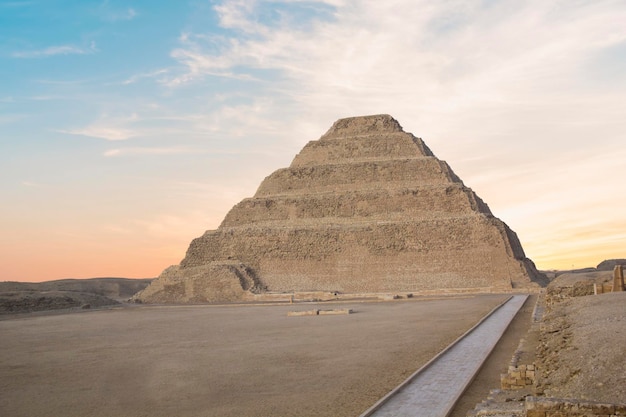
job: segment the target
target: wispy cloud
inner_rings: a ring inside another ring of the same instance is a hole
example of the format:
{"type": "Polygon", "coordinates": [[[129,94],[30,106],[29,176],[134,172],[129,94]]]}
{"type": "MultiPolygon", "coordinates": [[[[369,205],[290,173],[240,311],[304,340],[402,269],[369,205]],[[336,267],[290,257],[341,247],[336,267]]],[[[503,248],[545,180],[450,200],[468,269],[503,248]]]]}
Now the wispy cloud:
{"type": "Polygon", "coordinates": [[[5,114],[0,114],[0,125],[2,125],[14,123],[23,120],[28,116],[24,114],[11,113],[7,113],[5,114]]]}
{"type": "Polygon", "coordinates": [[[30,181],[24,180],[26,181],[21,181],[21,185],[25,187],[34,188],[40,188],[44,187],[44,185],[40,183],[30,181]]]}
{"type": "Polygon", "coordinates": [[[182,46],[171,51],[170,56],[183,65],[187,71],[181,74],[173,75],[162,80],[163,84],[173,87],[189,83],[207,76],[216,76],[220,77],[244,80],[255,80],[256,78],[248,73],[239,71],[233,64],[232,60],[228,56],[228,49],[235,46],[239,41],[234,39],[230,39],[219,36],[205,36],[201,34],[192,34],[184,32],[180,35],[179,41],[182,46]],[[207,50],[212,50],[216,52],[212,54],[206,54],[207,50]]]}
{"type": "Polygon", "coordinates": [[[108,150],[103,153],[103,156],[108,157],[132,156],[143,155],[164,155],[185,154],[198,153],[198,150],[186,147],[128,147],[126,148],[117,148],[108,150]]]}
{"type": "Polygon", "coordinates": [[[98,13],[101,19],[109,22],[126,21],[132,20],[138,16],[138,12],[133,8],[129,7],[124,9],[116,8],[110,4],[110,0],[104,0],[98,8],[98,13]]]}
{"type": "Polygon", "coordinates": [[[140,130],[132,127],[133,123],[138,122],[140,117],[134,113],[126,117],[111,117],[106,114],[102,115],[97,121],[85,127],[58,130],[57,132],[99,138],[111,141],[121,141],[142,135],[140,130]]]}
{"type": "MultiPolygon", "coordinates": [[[[181,37],[181,46],[171,54],[187,71],[178,77],[179,83],[192,82],[208,75],[237,73],[241,76],[255,69],[274,69],[296,83],[294,93],[310,92],[313,96],[304,96],[306,100],[336,98],[352,99],[356,96],[380,97],[383,93],[404,96],[419,93],[433,105],[443,109],[458,108],[477,101],[499,102],[513,93],[521,94],[532,83],[532,93],[562,76],[576,77],[570,66],[589,58],[588,52],[626,40],[626,30],[620,22],[626,11],[601,2],[596,5],[571,5],[556,12],[558,5],[555,1],[522,3],[510,1],[494,3],[470,3],[463,8],[456,2],[397,1],[375,4],[365,1],[349,2],[315,2],[335,5],[334,22],[318,22],[304,30],[283,21],[265,25],[257,16],[268,1],[222,1],[215,8],[221,25],[235,31],[232,37],[202,37],[188,33],[181,37]],[[446,103],[432,102],[443,96],[446,103]]],[[[296,7],[297,2],[271,1],[271,5],[284,3],[296,7]]]]}
{"type": "Polygon", "coordinates": [[[255,80],[272,103],[264,110],[272,119],[287,109],[295,116],[302,115],[322,126],[342,115],[386,112],[419,125],[433,136],[446,139],[471,126],[484,143],[514,129],[523,129],[529,133],[540,128],[554,130],[554,137],[565,142],[564,127],[573,122],[591,121],[596,126],[618,123],[624,116],[616,114],[615,106],[625,92],[623,82],[606,89],[601,96],[585,87],[595,73],[594,57],[606,49],[626,41],[626,7],[613,2],[569,3],[565,6],[556,1],[502,2],[467,2],[462,7],[456,2],[399,1],[374,3],[367,1],[321,1],[317,2],[263,1],[246,2],[235,0],[219,2],[215,7],[221,25],[233,34],[217,36],[185,32],[171,55],[180,65],[166,81],[172,87],[198,82],[210,75],[255,80]],[[288,19],[266,22],[259,17],[271,4],[285,6],[284,13],[310,3],[333,7],[332,20],[314,20],[303,27],[288,19]]]}
{"type": "Polygon", "coordinates": [[[64,133],[100,138],[112,141],[126,140],[138,136],[137,132],[130,129],[116,127],[98,126],[89,126],[85,128],[69,130],[59,130],[59,132],[64,133]]]}
{"type": "Polygon", "coordinates": [[[126,85],[133,84],[141,80],[146,79],[158,79],[163,75],[168,73],[168,69],[160,69],[153,71],[144,73],[136,74],[123,81],[122,84],[126,85]]]}
{"type": "Polygon", "coordinates": [[[15,52],[11,55],[16,58],[38,58],[55,56],[60,55],[79,55],[92,54],[98,52],[95,42],[92,41],[88,47],[84,47],[73,45],[57,45],[38,50],[22,51],[15,52]]]}
{"type": "MultiPolygon", "coordinates": [[[[170,53],[178,64],[163,80],[170,87],[206,83],[206,77],[219,76],[255,81],[253,86],[241,82],[239,90],[255,102],[263,102],[263,118],[285,122],[306,118],[313,128],[321,129],[338,117],[358,114],[391,113],[417,134],[427,134],[430,141],[452,144],[449,151],[451,156],[465,157],[469,150],[507,136],[551,134],[552,144],[538,140],[510,141],[499,150],[510,158],[534,154],[541,146],[545,159],[572,141],[571,129],[578,142],[596,130],[624,123],[625,117],[619,103],[626,92],[624,80],[603,91],[592,91],[585,86],[594,76],[594,59],[595,55],[626,40],[626,7],[610,2],[570,3],[565,7],[556,1],[518,3],[512,0],[497,2],[438,2],[398,0],[393,2],[343,1],[300,2],[259,0],[251,2],[234,0],[217,2],[215,9],[221,26],[233,31],[220,35],[185,32],[179,38],[180,45],[170,53]],[[264,20],[259,17],[268,8],[281,5],[284,13],[298,13],[299,8],[313,4],[332,8],[331,18],[325,20],[314,17],[307,25],[294,24],[293,19],[264,20]],[[572,129],[573,123],[585,124],[579,129],[572,129]]],[[[237,126],[244,132],[251,123],[243,118],[237,126]]]]}
{"type": "MultiPolygon", "coordinates": [[[[480,193],[498,216],[498,209],[513,221],[517,232],[545,242],[538,229],[551,230],[550,225],[530,220],[539,217],[553,219],[566,213],[598,210],[584,202],[585,198],[606,202],[607,190],[599,190],[598,183],[618,190],[621,183],[595,160],[612,161],[614,172],[626,169],[623,160],[605,156],[623,143],[626,115],[622,104],[626,89],[626,77],[617,70],[610,81],[606,79],[607,60],[617,65],[624,59],[610,50],[626,45],[626,3],[610,1],[564,3],[558,0],[441,2],[401,0],[388,2],[340,1],[225,0],[216,3],[214,10],[224,31],[219,35],[187,32],[180,36],[179,45],[170,55],[178,64],[166,78],[168,86],[205,85],[207,77],[218,76],[254,80],[255,89],[247,103],[233,106],[225,102],[222,107],[189,120],[197,129],[209,131],[225,128],[233,137],[253,135],[262,124],[256,117],[275,123],[264,132],[281,136],[287,130],[308,136],[299,140],[313,139],[338,117],[388,112],[398,118],[407,130],[423,137],[438,155],[455,166],[460,161],[462,177],[470,187],[475,177],[480,193]],[[313,17],[302,25],[304,6],[316,5],[327,8],[323,18],[313,17]],[[263,17],[268,8],[280,9],[280,18],[263,17]],[[467,155],[484,156],[480,165],[467,161],[467,155]],[[307,120],[296,129],[291,124],[298,120],[307,120]],[[573,188],[583,198],[572,198],[573,188]]],[[[569,225],[581,232],[592,226],[569,216],[569,225]]],[[[624,216],[613,209],[607,216],[614,225],[624,216]]],[[[241,92],[245,92],[249,84],[241,83],[241,92]]]]}
{"type": "Polygon", "coordinates": [[[202,113],[191,113],[181,116],[176,117],[177,120],[183,121],[195,132],[202,134],[218,134],[232,139],[235,138],[261,136],[265,137],[280,134],[280,125],[276,122],[268,111],[273,105],[272,101],[268,99],[260,99],[248,104],[232,105],[225,104],[212,112],[206,114],[202,113]]]}

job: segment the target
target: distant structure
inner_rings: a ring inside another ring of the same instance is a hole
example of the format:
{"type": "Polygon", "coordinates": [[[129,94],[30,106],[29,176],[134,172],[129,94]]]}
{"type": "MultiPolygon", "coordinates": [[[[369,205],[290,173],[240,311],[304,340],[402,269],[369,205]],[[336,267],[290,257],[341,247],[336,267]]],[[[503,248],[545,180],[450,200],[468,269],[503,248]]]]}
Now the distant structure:
{"type": "Polygon", "coordinates": [[[601,263],[597,265],[596,269],[600,271],[610,271],[614,270],[615,266],[622,265],[626,265],[626,259],[621,258],[623,259],[610,259],[602,261],[601,263]]]}
{"type": "Polygon", "coordinates": [[[493,216],[487,205],[459,179],[445,162],[437,159],[421,139],[403,131],[399,123],[388,114],[339,119],[319,140],[309,142],[295,158],[289,167],[277,170],[264,180],[253,197],[245,199],[231,209],[217,230],[209,230],[193,241],[180,265],[169,267],[147,288],[136,296],[137,301],[183,303],[228,301],[251,299],[258,293],[322,291],[343,293],[434,292],[499,292],[535,290],[546,284],[545,278],[526,257],[517,236],[505,223],[493,216]]]}
{"type": "Polygon", "coordinates": [[[624,291],[624,284],[623,265],[619,264],[614,267],[614,277],[612,289],[613,292],[620,292],[624,291]]]}

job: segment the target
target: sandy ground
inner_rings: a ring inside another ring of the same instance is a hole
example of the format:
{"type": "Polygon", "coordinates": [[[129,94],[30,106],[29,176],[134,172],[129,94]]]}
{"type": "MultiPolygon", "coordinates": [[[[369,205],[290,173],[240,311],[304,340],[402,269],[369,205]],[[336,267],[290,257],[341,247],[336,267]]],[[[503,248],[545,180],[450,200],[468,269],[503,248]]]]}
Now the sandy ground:
{"type": "Polygon", "coordinates": [[[540,384],[545,391],[546,396],[561,398],[573,398],[605,402],[626,404],[626,326],[626,291],[592,296],[577,297],[552,305],[544,318],[541,329],[541,335],[538,358],[541,371],[540,384]]]}
{"type": "Polygon", "coordinates": [[[0,320],[0,415],[15,416],[177,416],[335,416],[357,416],[474,324],[485,314],[505,299],[504,294],[453,299],[411,300],[380,303],[345,303],[328,305],[143,307],[0,320]],[[353,308],[355,314],[338,316],[287,317],[287,311],[313,308],[353,308]]]}

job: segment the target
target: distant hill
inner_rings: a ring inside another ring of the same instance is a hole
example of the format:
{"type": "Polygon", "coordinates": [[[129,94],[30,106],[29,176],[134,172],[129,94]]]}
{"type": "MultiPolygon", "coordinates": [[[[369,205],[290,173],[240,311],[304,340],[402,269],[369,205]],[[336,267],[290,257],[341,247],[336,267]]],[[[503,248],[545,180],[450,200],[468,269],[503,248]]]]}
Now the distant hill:
{"type": "Polygon", "coordinates": [[[607,270],[613,271],[614,267],[617,265],[626,265],[626,259],[608,259],[610,260],[605,260],[599,264],[598,263],[597,270],[605,271],[609,271],[607,270]]]}
{"type": "Polygon", "coordinates": [[[86,308],[92,308],[118,304],[148,286],[153,278],[136,279],[104,277],[102,278],[78,279],[65,279],[49,281],[39,283],[17,282],[9,281],[0,283],[0,314],[31,312],[81,307],[86,308]]]}
{"type": "MultiPolygon", "coordinates": [[[[587,278],[593,276],[593,273],[600,272],[613,271],[616,265],[626,265],[626,259],[609,259],[603,261],[595,267],[590,267],[568,270],[545,270],[540,272],[546,275],[550,280],[554,280],[556,278],[565,274],[571,275],[574,274],[580,277],[586,276],[583,274],[587,274],[587,278]]],[[[596,276],[604,276],[603,274],[599,274],[596,276]]]]}

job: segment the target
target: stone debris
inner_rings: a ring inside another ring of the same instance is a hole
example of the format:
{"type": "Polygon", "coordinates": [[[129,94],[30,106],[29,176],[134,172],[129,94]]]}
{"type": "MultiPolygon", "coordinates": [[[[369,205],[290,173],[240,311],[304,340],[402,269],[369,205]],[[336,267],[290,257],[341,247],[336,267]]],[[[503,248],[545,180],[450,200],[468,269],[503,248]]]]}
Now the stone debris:
{"type": "Polygon", "coordinates": [[[338,291],[344,293],[371,293],[480,292],[536,291],[547,282],[526,256],[516,235],[505,223],[493,216],[488,206],[460,180],[447,163],[438,159],[422,140],[404,131],[398,122],[387,114],[338,120],[320,139],[309,142],[294,159],[290,166],[276,171],[263,180],[254,196],[243,200],[231,209],[218,229],[208,231],[192,241],[180,265],[169,268],[149,287],[135,298],[142,302],[166,302],[179,303],[248,300],[258,293],[294,293],[304,291],[338,291]]]}
{"type": "Polygon", "coordinates": [[[525,405],[524,401],[527,396],[532,394],[529,388],[513,391],[496,389],[490,391],[489,396],[475,407],[475,408],[467,413],[467,417],[480,417],[484,416],[503,417],[521,417],[526,416],[525,405]]]}
{"type": "Polygon", "coordinates": [[[301,311],[289,311],[286,316],[308,316],[329,315],[348,315],[353,313],[353,309],[327,309],[323,310],[317,309],[301,311]]]}
{"type": "MultiPolygon", "coordinates": [[[[466,414],[470,417],[484,416],[517,417],[606,417],[626,416],[626,396],[623,388],[625,356],[623,346],[623,323],[626,318],[626,295],[622,290],[597,296],[583,296],[575,292],[560,292],[561,297],[539,297],[532,324],[527,337],[536,340],[534,356],[529,349],[534,345],[526,345],[525,339],[521,340],[506,373],[501,375],[501,389],[491,391],[489,397],[466,414]]],[[[561,287],[582,281],[566,278],[551,282],[550,287],[561,287]]],[[[613,276],[619,280],[621,274],[617,265],[613,276]]],[[[589,279],[588,272],[581,272],[583,281],[589,279]]]]}
{"type": "Polygon", "coordinates": [[[614,277],[612,289],[613,292],[620,292],[624,291],[624,284],[623,267],[620,263],[620,265],[616,265],[614,268],[614,277]]]}

